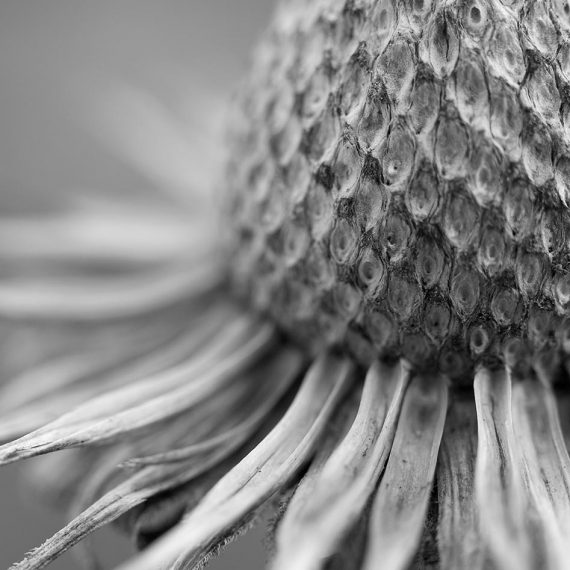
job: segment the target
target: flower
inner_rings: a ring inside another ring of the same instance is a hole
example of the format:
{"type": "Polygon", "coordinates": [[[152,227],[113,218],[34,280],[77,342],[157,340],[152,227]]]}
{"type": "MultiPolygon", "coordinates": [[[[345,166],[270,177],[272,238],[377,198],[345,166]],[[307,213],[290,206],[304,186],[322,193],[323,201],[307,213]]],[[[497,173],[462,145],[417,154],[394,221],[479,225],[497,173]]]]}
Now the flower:
{"type": "MultiPolygon", "coordinates": [[[[41,229],[54,237],[40,256],[52,267],[65,267],[87,251],[101,267],[123,269],[113,277],[21,275],[0,285],[0,311],[14,320],[13,336],[26,324],[42,337],[23,372],[4,388],[0,433],[7,443],[0,448],[0,465],[64,450],[68,453],[44,470],[51,488],[65,492],[87,477],[73,501],[74,519],[13,568],[40,569],[98,527],[117,520],[134,535],[143,552],[120,567],[127,570],[201,567],[215,550],[242,532],[264,505],[274,503],[277,513],[273,567],[277,570],[326,568],[404,569],[413,564],[443,568],[565,568],[570,525],[570,459],[564,438],[569,344],[566,143],[559,111],[565,83],[561,36],[568,33],[567,6],[554,1],[548,11],[533,3],[473,0],[461,2],[284,1],[254,65],[251,82],[234,117],[221,232],[203,194],[182,194],[200,213],[190,236],[153,206],[129,214],[144,226],[118,224],[112,252],[103,247],[97,225],[80,209],[56,216],[41,229]],[[142,253],[127,238],[151,224],[162,230],[142,253]]],[[[122,129],[129,154],[145,167],[175,174],[185,168],[163,167],[122,129]]],[[[30,253],[29,231],[7,225],[7,237],[23,236],[16,260],[30,253]]],[[[130,95],[124,113],[136,108],[130,95]]]]}

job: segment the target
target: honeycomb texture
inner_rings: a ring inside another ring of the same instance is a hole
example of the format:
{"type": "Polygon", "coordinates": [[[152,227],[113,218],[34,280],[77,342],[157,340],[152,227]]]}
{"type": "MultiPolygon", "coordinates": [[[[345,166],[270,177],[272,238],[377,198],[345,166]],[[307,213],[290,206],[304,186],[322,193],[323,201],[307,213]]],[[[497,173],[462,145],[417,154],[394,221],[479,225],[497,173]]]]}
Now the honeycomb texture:
{"type": "Polygon", "coordinates": [[[500,0],[293,0],[283,2],[259,49],[232,123],[228,223],[232,230],[232,273],[235,289],[257,308],[270,314],[291,336],[315,352],[328,345],[341,345],[365,364],[375,357],[404,357],[418,366],[436,368],[459,379],[480,362],[507,361],[531,365],[540,359],[551,365],[570,352],[570,54],[570,8],[566,1],[500,0]]]}

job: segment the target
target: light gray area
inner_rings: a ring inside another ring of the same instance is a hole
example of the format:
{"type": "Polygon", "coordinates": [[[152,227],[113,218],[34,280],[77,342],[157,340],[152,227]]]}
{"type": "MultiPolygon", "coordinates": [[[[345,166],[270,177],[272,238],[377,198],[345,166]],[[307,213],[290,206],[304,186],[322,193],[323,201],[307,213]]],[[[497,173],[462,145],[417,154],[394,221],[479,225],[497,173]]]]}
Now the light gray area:
{"type": "MultiPolygon", "coordinates": [[[[115,81],[127,82],[148,90],[166,102],[186,83],[229,94],[243,72],[250,51],[272,11],[272,3],[267,0],[119,0],[100,0],[89,2],[70,0],[39,1],[1,0],[0,8],[0,207],[4,215],[23,208],[49,207],[56,195],[86,188],[111,193],[134,189],[153,192],[149,182],[122,162],[86,131],[84,118],[98,94],[115,81]]],[[[19,486],[18,467],[0,468],[0,568],[5,568],[56,530],[64,522],[62,517],[39,505],[29,491],[19,486]]],[[[229,548],[220,559],[211,564],[211,569],[261,568],[265,556],[259,542],[264,529],[258,529],[229,548]]],[[[108,532],[95,540],[109,565],[126,555],[130,548],[123,540],[108,532]]],[[[69,553],[52,567],[57,570],[69,570],[78,567],[69,553]]]]}
{"type": "Polygon", "coordinates": [[[229,96],[243,72],[253,45],[273,10],[270,0],[210,0],[174,1],[131,0],[84,2],[72,0],[29,1],[3,0],[0,4],[0,145],[0,186],[4,209],[8,194],[17,194],[19,202],[27,194],[43,196],[48,203],[54,192],[71,192],[82,185],[108,192],[149,185],[147,181],[125,166],[87,133],[83,123],[93,103],[109,87],[119,82],[146,89],[166,102],[180,95],[180,87],[185,82],[205,90],[214,89],[229,96]]]}

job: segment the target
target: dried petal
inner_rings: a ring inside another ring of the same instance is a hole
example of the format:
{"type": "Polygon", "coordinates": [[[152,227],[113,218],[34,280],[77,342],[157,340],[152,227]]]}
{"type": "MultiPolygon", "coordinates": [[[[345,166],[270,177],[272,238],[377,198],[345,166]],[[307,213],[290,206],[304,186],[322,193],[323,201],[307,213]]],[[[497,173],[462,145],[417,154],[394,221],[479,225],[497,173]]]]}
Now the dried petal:
{"type": "Polygon", "coordinates": [[[299,570],[323,568],[327,560],[337,549],[340,542],[357,521],[374,490],[389,454],[396,427],[397,418],[408,379],[406,371],[399,364],[392,368],[376,364],[370,369],[367,375],[358,413],[348,433],[325,461],[310,468],[289,506],[277,535],[277,556],[274,565],[275,570],[285,570],[293,567],[299,570]]]}
{"type": "Polygon", "coordinates": [[[444,426],[447,407],[447,387],[443,377],[433,377],[417,376],[409,386],[404,399],[389,459],[372,507],[368,543],[363,570],[374,570],[380,565],[395,570],[406,570],[420,543],[432,485],[440,442],[444,426]]]}

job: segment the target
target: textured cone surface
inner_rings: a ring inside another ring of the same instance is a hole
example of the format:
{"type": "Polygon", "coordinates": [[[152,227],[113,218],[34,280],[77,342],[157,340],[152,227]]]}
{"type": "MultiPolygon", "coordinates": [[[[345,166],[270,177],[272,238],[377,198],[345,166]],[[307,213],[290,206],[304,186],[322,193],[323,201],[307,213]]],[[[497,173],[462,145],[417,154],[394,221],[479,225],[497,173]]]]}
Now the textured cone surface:
{"type": "Polygon", "coordinates": [[[374,356],[403,356],[418,365],[435,367],[458,378],[479,362],[500,359],[525,364],[543,352],[557,359],[570,350],[570,328],[567,318],[570,299],[570,159],[570,7],[563,1],[472,0],[454,1],[293,0],[283,3],[258,52],[233,125],[233,155],[229,178],[230,224],[233,229],[233,279],[236,289],[314,351],[331,344],[342,345],[364,363],[374,356]]]}

